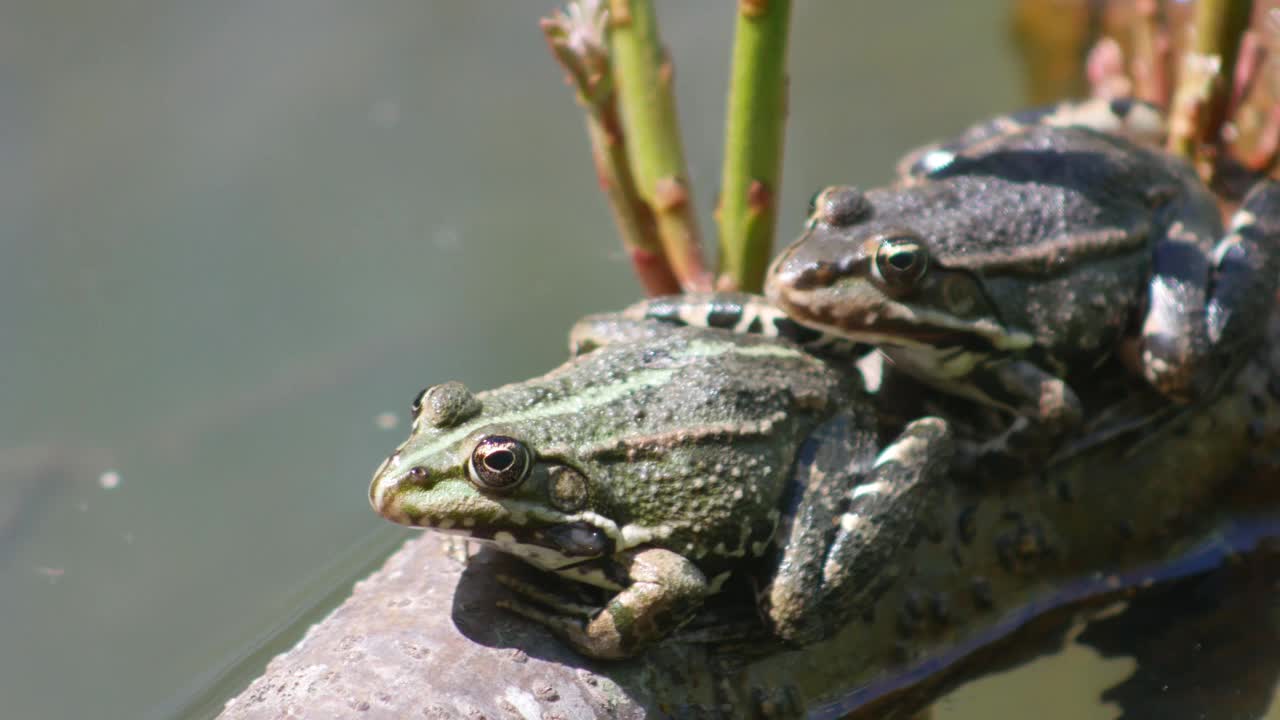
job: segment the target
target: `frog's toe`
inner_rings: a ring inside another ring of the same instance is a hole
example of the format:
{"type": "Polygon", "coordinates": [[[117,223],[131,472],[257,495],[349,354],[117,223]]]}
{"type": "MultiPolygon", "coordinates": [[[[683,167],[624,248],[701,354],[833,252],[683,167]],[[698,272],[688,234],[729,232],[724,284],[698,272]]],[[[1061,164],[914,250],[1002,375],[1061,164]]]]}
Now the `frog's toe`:
{"type": "MultiPolygon", "coordinates": [[[[1019,361],[998,364],[992,368],[995,382],[994,387],[1008,399],[1007,405],[1018,410],[1018,414],[1032,418],[1050,434],[1060,434],[1076,427],[1082,422],[1083,408],[1077,395],[1067,383],[1030,362],[1019,361]]],[[[989,392],[994,397],[1000,396],[989,392]]]]}
{"type": "Polygon", "coordinates": [[[1166,397],[1177,402],[1188,402],[1194,399],[1197,393],[1192,358],[1194,354],[1187,339],[1171,334],[1150,334],[1144,340],[1140,358],[1142,375],[1151,386],[1166,397]]]}
{"type": "Polygon", "coordinates": [[[499,605],[535,620],[539,619],[525,613],[521,608],[528,609],[532,612],[543,612],[531,606],[526,600],[542,605],[563,615],[588,618],[600,610],[597,606],[575,602],[559,594],[545,590],[533,584],[506,574],[497,574],[494,579],[517,595],[519,599],[514,601],[500,600],[499,605]]]}

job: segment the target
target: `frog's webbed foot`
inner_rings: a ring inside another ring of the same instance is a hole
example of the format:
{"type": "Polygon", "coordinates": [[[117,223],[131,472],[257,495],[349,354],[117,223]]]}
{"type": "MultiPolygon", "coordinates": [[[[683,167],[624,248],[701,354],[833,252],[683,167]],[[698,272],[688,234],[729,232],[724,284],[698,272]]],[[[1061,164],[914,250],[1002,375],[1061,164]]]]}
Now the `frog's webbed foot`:
{"type": "Polygon", "coordinates": [[[846,458],[855,486],[842,489],[827,487],[796,511],[800,518],[781,539],[783,553],[764,599],[764,607],[775,634],[789,642],[802,644],[826,637],[860,613],[867,611],[896,578],[898,553],[915,539],[939,531],[932,527],[931,507],[946,475],[953,452],[951,431],[941,418],[925,418],[913,422],[866,467],[859,451],[846,458]]]}
{"type": "Polygon", "coordinates": [[[516,594],[516,598],[499,601],[499,605],[544,626],[584,655],[602,659],[616,659],[630,656],[673,632],[694,616],[709,591],[709,586],[703,573],[686,558],[667,550],[651,548],[623,554],[619,558],[632,582],[602,607],[579,603],[520,580],[503,576],[498,579],[516,594]]]}
{"type": "Polygon", "coordinates": [[[1083,417],[1082,405],[1077,395],[1065,381],[1028,361],[1016,360],[995,363],[986,367],[984,372],[975,373],[975,379],[989,395],[1003,401],[1019,415],[1025,417],[1042,428],[1046,434],[1060,434],[1079,426],[1083,417]]]}
{"type": "Polygon", "coordinates": [[[1003,359],[975,367],[967,378],[972,396],[991,406],[1005,409],[1014,415],[1014,420],[1003,432],[979,449],[979,454],[988,454],[1015,455],[1033,460],[1045,457],[1060,440],[1080,425],[1083,417],[1083,408],[1078,396],[1064,380],[1025,360],[1003,359]]]}
{"type": "Polygon", "coordinates": [[[961,424],[953,470],[960,475],[1005,475],[1024,471],[1050,457],[1056,448],[1083,423],[1083,406],[1078,396],[1067,382],[1030,361],[1014,358],[999,358],[976,366],[966,375],[947,387],[953,393],[1011,415],[1012,419],[999,421],[995,426],[984,428],[972,411],[967,412],[966,422],[961,424]]]}
{"type": "MultiPolygon", "coordinates": [[[[1142,374],[1160,393],[1181,403],[1210,396],[1228,379],[1260,336],[1280,282],[1280,181],[1262,180],[1251,190],[1234,216],[1225,237],[1207,254],[1204,249],[1210,240],[1200,237],[1194,229],[1191,210],[1184,212],[1188,222],[1175,221],[1155,249],[1148,312],[1142,328],[1139,363],[1142,374]]],[[[1197,209],[1201,213],[1216,212],[1211,209],[1197,209]]]]}

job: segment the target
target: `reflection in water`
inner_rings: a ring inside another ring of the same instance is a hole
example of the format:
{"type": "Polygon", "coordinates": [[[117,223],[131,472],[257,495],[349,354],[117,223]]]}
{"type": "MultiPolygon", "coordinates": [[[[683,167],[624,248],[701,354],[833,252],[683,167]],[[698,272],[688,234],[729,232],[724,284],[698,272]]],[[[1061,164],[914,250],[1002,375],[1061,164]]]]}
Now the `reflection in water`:
{"type": "MultiPolygon", "coordinates": [[[[80,449],[38,446],[0,448],[0,569],[4,569],[8,560],[17,548],[41,532],[43,524],[48,521],[52,502],[73,487],[88,488],[93,477],[101,477],[100,487],[113,490],[118,483],[118,474],[107,470],[112,466],[111,452],[99,449],[80,449]]],[[[41,568],[41,574],[52,578],[60,576],[60,568],[41,568]]]]}
{"type": "Polygon", "coordinates": [[[1280,672],[1280,543],[1265,543],[1258,551],[1234,559],[1218,570],[1139,594],[1122,613],[1090,623],[1078,640],[1107,656],[1128,655],[1137,659],[1137,671],[1102,694],[1103,699],[1122,707],[1124,720],[1145,720],[1149,718],[1262,718],[1276,703],[1275,693],[1280,672]]]}
{"type": "MultiPolygon", "coordinates": [[[[1061,718],[1121,718],[1125,720],[1248,720],[1278,716],[1280,705],[1277,689],[1280,678],[1280,610],[1280,528],[1269,522],[1263,529],[1266,536],[1253,551],[1231,556],[1207,571],[1137,590],[1135,596],[1106,604],[1094,603],[1081,622],[1070,613],[1050,614],[971,662],[946,684],[966,683],[937,701],[931,710],[933,720],[990,716],[1022,717],[1032,710],[1038,720],[1061,718]]],[[[927,691],[902,699],[899,707],[905,712],[929,702],[927,691]]],[[[1181,571],[1200,568],[1208,555],[1180,564],[1181,571]]]]}

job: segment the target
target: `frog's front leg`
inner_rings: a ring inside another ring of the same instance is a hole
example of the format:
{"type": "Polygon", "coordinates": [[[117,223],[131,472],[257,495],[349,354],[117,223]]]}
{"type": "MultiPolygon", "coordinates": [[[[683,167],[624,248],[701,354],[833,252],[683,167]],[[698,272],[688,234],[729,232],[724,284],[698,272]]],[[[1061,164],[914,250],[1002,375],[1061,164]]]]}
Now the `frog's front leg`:
{"type": "MultiPolygon", "coordinates": [[[[1144,377],[1165,396],[1185,402],[1202,397],[1216,387],[1259,333],[1272,306],[1280,274],[1280,183],[1267,179],[1253,188],[1234,216],[1225,237],[1209,253],[1204,249],[1207,244],[1189,214],[1171,224],[1165,237],[1156,245],[1148,300],[1149,306],[1141,331],[1140,370],[1144,377]]],[[[1200,213],[1217,212],[1211,208],[1197,208],[1200,213]]]]}
{"type": "Polygon", "coordinates": [[[1078,396],[1064,380],[1027,360],[1003,358],[975,366],[967,378],[974,397],[986,404],[1004,408],[1019,417],[1026,417],[1043,434],[1050,437],[1060,436],[1073,429],[1082,422],[1083,410],[1078,396]]]}
{"type": "Polygon", "coordinates": [[[899,551],[929,530],[931,507],[942,487],[953,451],[951,432],[945,420],[930,417],[910,423],[897,439],[867,463],[866,446],[839,436],[853,427],[848,418],[837,419],[818,431],[812,440],[819,444],[805,452],[796,470],[806,489],[792,520],[779,537],[780,558],[762,603],[775,635],[798,645],[827,637],[855,616],[870,608],[893,580],[899,551]]]}
{"type": "Polygon", "coordinates": [[[604,659],[616,659],[630,656],[673,632],[693,617],[711,590],[706,578],[696,565],[682,556],[664,549],[648,548],[621,553],[615,559],[632,582],[600,608],[575,603],[522,582],[504,578],[502,582],[519,595],[520,599],[500,601],[500,605],[544,626],[584,655],[604,659]]]}
{"type": "Polygon", "coordinates": [[[1081,424],[1083,412],[1081,403],[1076,393],[1063,379],[1028,360],[1017,357],[1000,356],[985,360],[964,357],[965,353],[920,353],[900,348],[885,348],[884,352],[891,361],[908,373],[947,392],[969,398],[986,405],[999,408],[1030,421],[1035,432],[1048,439],[1057,438],[1081,424]]]}
{"type": "Polygon", "coordinates": [[[1268,179],[1256,184],[1246,196],[1239,210],[1234,214],[1226,236],[1217,246],[1213,255],[1214,272],[1212,293],[1207,310],[1208,339],[1219,355],[1238,355],[1242,348],[1261,338],[1260,330],[1275,305],[1275,295],[1280,285],[1280,182],[1268,179]]]}

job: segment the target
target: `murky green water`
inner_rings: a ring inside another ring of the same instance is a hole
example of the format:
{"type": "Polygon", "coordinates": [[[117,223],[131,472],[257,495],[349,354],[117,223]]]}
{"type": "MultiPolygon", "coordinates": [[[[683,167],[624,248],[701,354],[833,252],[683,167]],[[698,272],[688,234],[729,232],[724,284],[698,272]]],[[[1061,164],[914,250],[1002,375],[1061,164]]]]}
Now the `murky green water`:
{"type": "MultiPolygon", "coordinates": [[[[542,372],[562,360],[568,324],[582,313],[624,306],[639,294],[595,185],[580,117],[535,27],[542,3],[496,6],[416,0],[277,0],[271,3],[22,1],[0,4],[0,462],[0,716],[29,718],[173,716],[228,672],[247,681],[261,661],[243,662],[282,627],[336,598],[404,535],[371,514],[364,494],[371,471],[403,436],[404,410],[420,386],[454,378],[480,389],[542,372]]],[[[807,196],[829,182],[873,183],[886,179],[899,152],[1018,102],[1019,68],[1006,37],[1004,1],[974,3],[799,3],[795,12],[791,108],[781,227],[798,228],[807,196]]],[[[666,2],[661,12],[677,75],[696,198],[708,233],[718,171],[731,12],[727,4],[666,2]]],[[[1063,689],[1112,665],[1073,661],[1024,681],[1063,689]]],[[[963,708],[950,717],[987,717],[986,693],[963,708]]],[[[1085,711],[1102,718],[1091,695],[1068,694],[1085,711]]]]}

